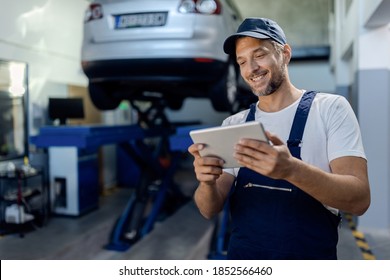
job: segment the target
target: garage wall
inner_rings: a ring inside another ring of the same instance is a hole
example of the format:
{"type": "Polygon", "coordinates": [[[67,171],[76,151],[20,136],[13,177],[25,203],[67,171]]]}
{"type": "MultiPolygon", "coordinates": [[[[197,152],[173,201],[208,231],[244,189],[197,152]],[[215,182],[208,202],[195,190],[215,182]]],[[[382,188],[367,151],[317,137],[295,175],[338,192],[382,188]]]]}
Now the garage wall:
{"type": "Polygon", "coordinates": [[[343,92],[336,91],[335,79],[328,62],[326,61],[302,61],[300,62],[291,62],[289,68],[290,79],[293,84],[297,87],[303,89],[312,90],[316,90],[324,92],[335,93],[343,95],[343,92]]]}
{"type": "Polygon", "coordinates": [[[332,0],[271,0],[234,0],[244,18],[245,17],[267,17],[276,20],[283,29],[290,45],[297,47],[310,46],[314,46],[329,45],[329,31],[328,27],[329,17],[329,12],[332,6],[332,0]]]}
{"type": "Polygon", "coordinates": [[[31,136],[36,134],[38,127],[46,122],[46,109],[48,96],[64,97],[68,95],[68,85],[85,86],[87,81],[80,68],[80,49],[84,11],[89,2],[82,0],[20,0],[16,1],[8,0],[0,0],[0,58],[6,60],[14,60],[27,62],[29,67],[30,111],[31,115],[29,127],[31,136]]]}
{"type": "Polygon", "coordinates": [[[65,1],[59,0],[20,0],[16,1],[8,0],[0,0],[0,16],[2,28],[0,30],[0,56],[5,59],[12,59],[25,61],[30,64],[30,74],[34,77],[40,75],[52,81],[63,83],[69,83],[83,85],[85,84],[85,77],[80,71],[80,46],[82,35],[82,31],[84,11],[88,3],[87,1],[77,0],[69,0],[65,1]]]}

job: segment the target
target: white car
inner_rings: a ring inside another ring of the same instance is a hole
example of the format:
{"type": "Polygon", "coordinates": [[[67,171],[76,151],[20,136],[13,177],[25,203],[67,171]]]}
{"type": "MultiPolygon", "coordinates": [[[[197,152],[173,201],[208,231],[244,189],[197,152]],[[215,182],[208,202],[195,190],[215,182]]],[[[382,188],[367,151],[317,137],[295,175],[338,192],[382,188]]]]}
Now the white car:
{"type": "Polygon", "coordinates": [[[97,108],[101,110],[115,109],[122,100],[146,100],[157,97],[166,101],[166,105],[172,109],[180,109],[186,97],[210,98],[215,111],[234,111],[239,99],[239,71],[233,57],[229,57],[223,51],[223,42],[230,34],[235,33],[242,19],[237,8],[232,0],[99,0],[91,3],[85,14],[84,33],[82,48],[82,69],[88,78],[90,97],[97,108]]]}

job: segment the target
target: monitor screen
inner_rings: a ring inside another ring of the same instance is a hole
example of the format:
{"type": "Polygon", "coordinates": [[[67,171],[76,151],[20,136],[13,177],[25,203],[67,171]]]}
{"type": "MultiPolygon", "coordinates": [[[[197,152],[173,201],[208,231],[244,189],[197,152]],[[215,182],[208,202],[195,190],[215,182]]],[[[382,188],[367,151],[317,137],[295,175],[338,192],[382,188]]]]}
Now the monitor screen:
{"type": "Polygon", "coordinates": [[[84,119],[84,113],[83,98],[49,98],[48,109],[48,114],[50,119],[53,120],[59,119],[61,125],[65,125],[67,119],[84,119]]]}

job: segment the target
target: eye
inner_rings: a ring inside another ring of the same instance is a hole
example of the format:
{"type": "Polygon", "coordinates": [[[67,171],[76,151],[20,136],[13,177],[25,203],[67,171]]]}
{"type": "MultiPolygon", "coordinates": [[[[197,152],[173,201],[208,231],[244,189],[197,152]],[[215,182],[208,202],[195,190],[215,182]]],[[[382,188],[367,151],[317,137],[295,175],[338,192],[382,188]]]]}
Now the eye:
{"type": "Polygon", "coordinates": [[[264,54],[257,54],[256,53],[255,58],[262,58],[266,55],[264,54]]]}
{"type": "Polygon", "coordinates": [[[245,61],[237,61],[238,65],[241,66],[245,64],[245,61]]]}

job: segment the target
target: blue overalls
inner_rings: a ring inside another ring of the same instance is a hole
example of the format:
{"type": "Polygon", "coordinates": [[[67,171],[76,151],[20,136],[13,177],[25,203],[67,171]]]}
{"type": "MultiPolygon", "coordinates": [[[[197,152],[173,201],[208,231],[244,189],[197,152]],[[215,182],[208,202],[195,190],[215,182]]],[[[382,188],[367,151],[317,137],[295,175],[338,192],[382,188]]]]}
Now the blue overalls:
{"type": "MultiPolygon", "coordinates": [[[[240,168],[236,180],[236,184],[230,197],[230,206],[232,226],[227,259],[337,259],[336,247],[338,240],[338,225],[341,219],[329,211],[318,201],[290,183],[284,180],[275,180],[257,173],[247,168],[240,168]]],[[[290,151],[293,156],[300,159],[301,141],[309,111],[316,92],[311,91],[305,93],[301,99],[296,112],[287,144],[290,151]]],[[[255,119],[256,104],[252,104],[246,121],[251,121],[255,119]]]]}

